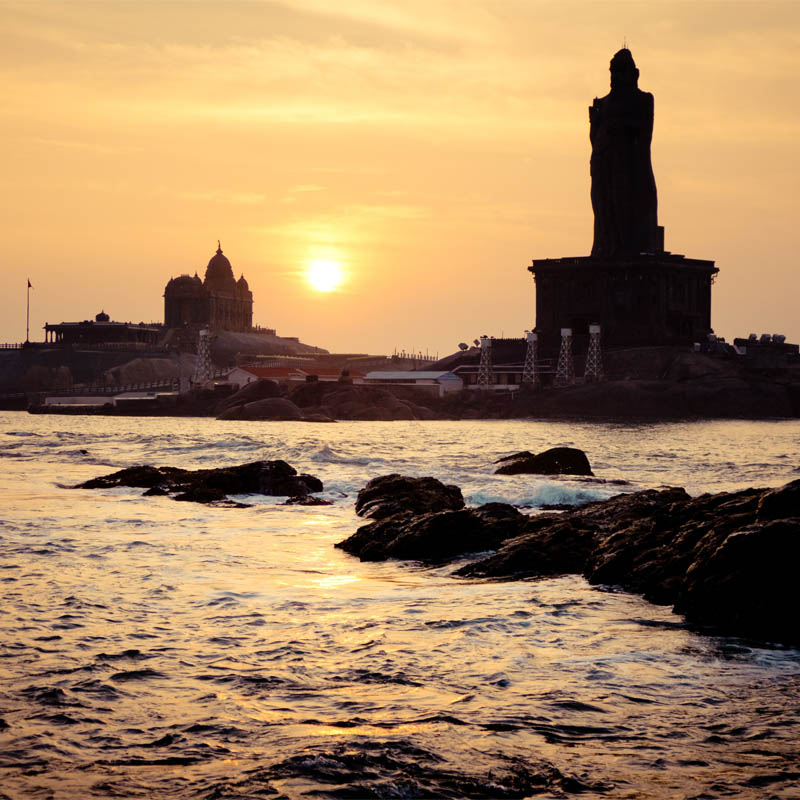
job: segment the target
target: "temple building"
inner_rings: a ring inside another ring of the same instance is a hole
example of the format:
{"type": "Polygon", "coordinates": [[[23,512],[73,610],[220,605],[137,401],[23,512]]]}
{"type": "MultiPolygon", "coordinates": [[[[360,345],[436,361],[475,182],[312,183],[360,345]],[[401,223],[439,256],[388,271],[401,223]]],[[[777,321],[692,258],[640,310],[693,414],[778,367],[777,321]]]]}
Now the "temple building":
{"type": "Polygon", "coordinates": [[[79,349],[94,349],[143,350],[155,348],[162,335],[162,328],[156,323],[151,324],[111,321],[109,315],[103,310],[96,315],[94,320],[85,320],[77,322],[63,322],[55,324],[45,323],[45,343],[79,349]]]}
{"type": "Polygon", "coordinates": [[[588,337],[589,324],[601,325],[603,345],[617,347],[691,343],[705,340],[711,330],[711,288],[717,269],[712,261],[689,258],[664,250],[664,228],[658,225],[656,185],[652,169],[650,151],[653,126],[653,95],[638,89],[639,71],[628,48],[621,49],[611,60],[611,91],[604,98],[596,98],[590,108],[591,174],[591,197],[594,215],[594,240],[591,255],[534,260],[529,269],[536,283],[536,328],[543,351],[552,353],[558,347],[561,328],[571,328],[578,348],[588,337]]]}
{"type": "Polygon", "coordinates": [[[204,280],[200,279],[197,273],[193,276],[186,274],[170,279],[164,290],[165,328],[206,327],[221,330],[246,332],[252,330],[252,316],[253,296],[243,275],[236,281],[229,259],[224,256],[218,242],[218,249],[207,265],[204,280]]]}

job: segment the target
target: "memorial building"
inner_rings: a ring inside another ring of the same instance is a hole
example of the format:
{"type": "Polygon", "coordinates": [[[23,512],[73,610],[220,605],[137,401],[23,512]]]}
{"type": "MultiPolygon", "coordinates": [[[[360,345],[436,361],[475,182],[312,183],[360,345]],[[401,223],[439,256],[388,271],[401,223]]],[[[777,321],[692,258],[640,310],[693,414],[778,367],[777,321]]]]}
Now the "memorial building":
{"type": "Polygon", "coordinates": [[[571,328],[578,346],[588,335],[589,324],[600,324],[604,346],[617,347],[691,343],[704,340],[711,331],[711,287],[717,270],[713,261],[689,258],[664,250],[664,229],[658,224],[656,186],[650,157],[654,112],[653,95],[638,88],[639,73],[630,51],[624,47],[610,60],[611,90],[605,97],[595,98],[589,110],[591,146],[591,199],[594,215],[594,239],[591,255],[534,260],[529,269],[536,283],[536,330],[544,352],[557,350],[562,328],[571,328]]]}
{"type": "Polygon", "coordinates": [[[243,275],[236,281],[229,259],[223,255],[219,242],[216,254],[209,260],[203,281],[196,272],[194,276],[186,274],[170,279],[164,290],[164,324],[165,328],[208,327],[219,330],[246,332],[252,330],[252,316],[253,296],[243,275]]]}

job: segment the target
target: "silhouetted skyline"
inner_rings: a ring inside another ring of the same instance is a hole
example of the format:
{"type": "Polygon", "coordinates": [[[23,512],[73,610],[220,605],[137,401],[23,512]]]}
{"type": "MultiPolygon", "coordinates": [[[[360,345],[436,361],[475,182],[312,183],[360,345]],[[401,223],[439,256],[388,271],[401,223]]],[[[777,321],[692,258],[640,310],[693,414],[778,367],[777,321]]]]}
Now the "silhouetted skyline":
{"type": "Polygon", "coordinates": [[[394,347],[447,352],[481,334],[518,335],[533,324],[535,293],[526,267],[532,259],[590,251],[593,236],[586,99],[607,93],[608,58],[627,41],[642,71],[642,84],[657,97],[653,160],[659,187],[659,221],[667,230],[666,249],[716,261],[722,272],[714,288],[713,320],[717,333],[782,332],[796,340],[795,190],[800,180],[796,143],[800,120],[796,84],[800,6],[789,3],[612,4],[562,3],[343,2],[334,10],[316,0],[277,3],[173,4],[3,2],[0,57],[5,91],[0,135],[6,157],[3,199],[5,260],[0,297],[0,341],[24,339],[26,278],[31,278],[31,339],[41,339],[44,322],[90,318],[102,307],[116,319],[161,320],[164,277],[202,270],[218,237],[255,296],[253,322],[331,349],[391,352],[394,347]],[[332,291],[315,291],[305,277],[311,263],[340,266],[344,278],[332,291]]]}

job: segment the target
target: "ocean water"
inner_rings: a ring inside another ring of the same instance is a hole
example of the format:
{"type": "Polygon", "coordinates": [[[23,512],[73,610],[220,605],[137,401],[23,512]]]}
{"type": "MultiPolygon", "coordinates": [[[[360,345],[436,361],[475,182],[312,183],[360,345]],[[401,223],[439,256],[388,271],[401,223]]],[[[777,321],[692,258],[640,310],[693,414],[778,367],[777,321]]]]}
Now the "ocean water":
{"type": "Polygon", "coordinates": [[[432,476],[460,485],[469,504],[503,500],[535,511],[543,503],[586,501],[640,488],[681,484],[692,494],[778,484],[800,477],[800,421],[613,424],[516,421],[303,424],[192,419],[67,417],[1,412],[0,434],[0,798],[527,797],[690,798],[800,798],[800,651],[694,631],[668,609],[574,576],[535,581],[483,582],[451,577],[455,565],[433,568],[406,562],[364,564],[332,547],[362,524],[352,511],[356,493],[371,477],[392,472],[432,476]],[[282,498],[242,497],[251,508],[217,508],[141,495],[136,489],[91,491],[68,488],[91,477],[141,462],[194,468],[259,460],[280,458],[323,479],[329,507],[281,507],[282,498]],[[493,475],[493,460],[521,449],[538,450],[559,444],[582,447],[601,481],[493,475]]]}

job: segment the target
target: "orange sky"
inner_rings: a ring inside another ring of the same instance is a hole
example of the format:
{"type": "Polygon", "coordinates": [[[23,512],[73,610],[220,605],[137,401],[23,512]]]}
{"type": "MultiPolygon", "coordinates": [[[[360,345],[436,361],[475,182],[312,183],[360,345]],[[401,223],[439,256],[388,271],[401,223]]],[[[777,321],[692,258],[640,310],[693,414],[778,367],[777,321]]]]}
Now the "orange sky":
{"type": "Polygon", "coordinates": [[[535,2],[528,0],[283,0],[279,2],[0,2],[0,43],[3,265],[0,295],[0,341],[20,341],[25,333],[25,279],[31,276],[31,339],[41,339],[43,323],[91,318],[102,308],[117,320],[163,320],[163,286],[172,275],[203,270],[219,239],[237,274],[244,272],[255,295],[254,321],[335,351],[391,352],[395,347],[446,353],[481,334],[517,336],[534,323],[534,284],[526,268],[532,258],[589,254],[592,235],[589,177],[588,104],[608,91],[608,62],[625,37],[641,71],[640,87],[655,94],[654,165],[667,250],[716,261],[721,270],[713,292],[713,325],[722,336],[781,331],[797,342],[800,156],[800,2],[535,2]],[[309,260],[340,260],[347,280],[332,293],[313,292],[303,276],[309,260]]]}

